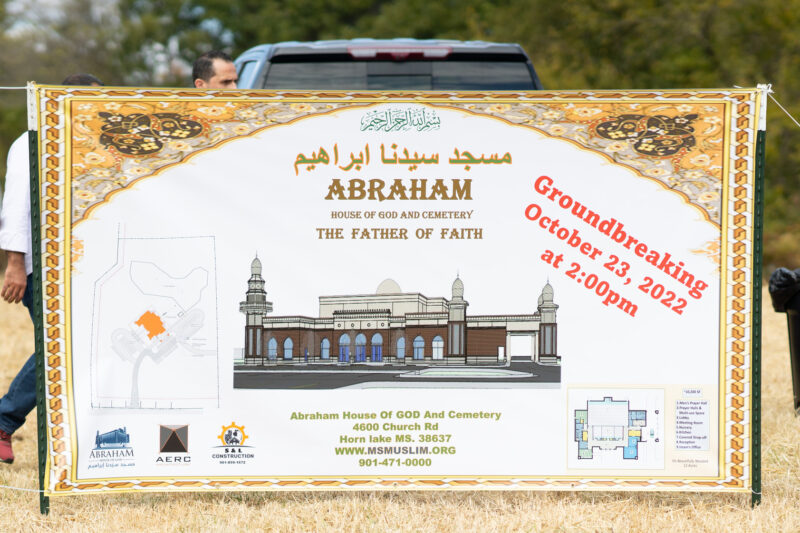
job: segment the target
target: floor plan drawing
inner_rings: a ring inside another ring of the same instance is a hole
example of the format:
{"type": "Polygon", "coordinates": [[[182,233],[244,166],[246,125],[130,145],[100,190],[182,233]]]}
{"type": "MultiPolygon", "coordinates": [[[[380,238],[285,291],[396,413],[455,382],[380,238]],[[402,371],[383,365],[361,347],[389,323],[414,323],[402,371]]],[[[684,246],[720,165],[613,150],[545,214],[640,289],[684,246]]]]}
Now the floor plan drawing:
{"type": "Polygon", "coordinates": [[[575,439],[578,443],[578,459],[592,459],[594,448],[611,449],[621,449],[623,459],[634,460],[639,458],[639,443],[647,439],[642,430],[647,424],[647,412],[643,410],[630,410],[628,401],[623,400],[619,401],[615,400],[611,397],[605,397],[600,401],[588,401],[585,409],[575,411],[575,439]]]}
{"type": "Polygon", "coordinates": [[[632,468],[636,469],[655,468],[663,465],[664,451],[663,424],[664,415],[663,402],[663,389],[608,389],[604,390],[584,389],[572,389],[570,393],[570,450],[568,462],[571,468],[632,468]]]}

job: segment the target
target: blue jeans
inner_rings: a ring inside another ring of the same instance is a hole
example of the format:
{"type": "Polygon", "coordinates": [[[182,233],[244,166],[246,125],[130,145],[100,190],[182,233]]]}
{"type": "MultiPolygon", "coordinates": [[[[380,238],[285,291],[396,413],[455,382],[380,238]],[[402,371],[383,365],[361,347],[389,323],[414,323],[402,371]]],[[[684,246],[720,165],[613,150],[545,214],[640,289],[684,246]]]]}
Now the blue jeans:
{"type": "MultiPolygon", "coordinates": [[[[7,393],[0,400],[0,429],[10,434],[17,430],[25,421],[27,414],[31,412],[36,405],[36,369],[35,354],[32,354],[25,363],[12,382],[7,393]]],[[[31,319],[35,326],[33,315],[33,304],[32,275],[27,275],[27,283],[22,302],[28,310],[31,319]]]]}

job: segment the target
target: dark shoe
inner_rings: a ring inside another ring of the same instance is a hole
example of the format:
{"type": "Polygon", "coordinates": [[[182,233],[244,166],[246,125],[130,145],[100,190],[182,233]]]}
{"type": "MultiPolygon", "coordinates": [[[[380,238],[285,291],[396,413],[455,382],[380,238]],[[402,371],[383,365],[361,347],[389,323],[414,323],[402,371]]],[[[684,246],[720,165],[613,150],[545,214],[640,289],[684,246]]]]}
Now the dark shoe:
{"type": "Polygon", "coordinates": [[[12,448],[11,439],[11,434],[7,433],[0,429],[0,461],[10,464],[14,462],[14,456],[12,448]]]}

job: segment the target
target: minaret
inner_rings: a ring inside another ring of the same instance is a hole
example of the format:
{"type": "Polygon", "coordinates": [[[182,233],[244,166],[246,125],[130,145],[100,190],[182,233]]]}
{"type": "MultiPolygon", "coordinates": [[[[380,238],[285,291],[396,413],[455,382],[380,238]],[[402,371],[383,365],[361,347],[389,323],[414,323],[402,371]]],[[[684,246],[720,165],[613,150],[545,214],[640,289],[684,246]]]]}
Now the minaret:
{"type": "Polygon", "coordinates": [[[556,312],[559,306],[553,303],[553,287],[547,282],[540,295],[538,301],[538,310],[540,317],[539,340],[539,360],[543,362],[558,362],[556,312]]]}
{"type": "Polygon", "coordinates": [[[466,309],[469,304],[463,299],[464,289],[463,283],[458,276],[452,284],[452,297],[449,303],[448,332],[448,356],[459,357],[466,357],[466,309]]]}
{"type": "Polygon", "coordinates": [[[248,288],[245,301],[240,302],[240,312],[246,314],[245,349],[244,357],[264,357],[265,353],[262,341],[262,334],[263,318],[272,311],[272,303],[266,300],[266,292],[264,288],[264,280],[261,275],[262,271],[262,265],[257,256],[251,263],[251,276],[248,282],[248,288]]]}

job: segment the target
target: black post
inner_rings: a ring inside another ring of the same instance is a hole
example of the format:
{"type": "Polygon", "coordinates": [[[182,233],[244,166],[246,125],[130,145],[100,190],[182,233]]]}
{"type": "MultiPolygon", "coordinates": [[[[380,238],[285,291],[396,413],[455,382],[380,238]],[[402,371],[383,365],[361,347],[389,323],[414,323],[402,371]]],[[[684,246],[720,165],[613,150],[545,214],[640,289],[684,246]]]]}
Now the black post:
{"type": "Polygon", "coordinates": [[[45,496],[45,481],[48,455],[45,389],[45,352],[43,332],[43,297],[41,289],[42,285],[41,232],[39,177],[39,160],[37,132],[31,129],[28,133],[29,147],[31,219],[32,237],[33,283],[34,329],[36,360],[37,424],[39,469],[40,507],[40,514],[49,514],[49,497],[45,496]]]}
{"type": "Polygon", "coordinates": [[[787,303],[786,310],[789,339],[791,371],[793,388],[793,405],[796,416],[800,416],[800,313],[797,309],[800,304],[800,294],[787,303]]]}
{"type": "Polygon", "coordinates": [[[792,271],[781,266],[773,272],[769,281],[769,290],[773,307],[776,312],[785,312],[787,316],[787,325],[789,340],[789,350],[793,390],[793,405],[795,416],[800,416],[800,269],[792,271]]]}
{"type": "Polygon", "coordinates": [[[751,504],[754,508],[761,500],[761,355],[762,325],[762,261],[763,239],[764,170],[765,155],[765,131],[759,129],[757,133],[755,165],[755,183],[753,243],[753,309],[752,338],[751,377],[751,392],[752,396],[751,415],[751,471],[752,489],[751,504]]]}

